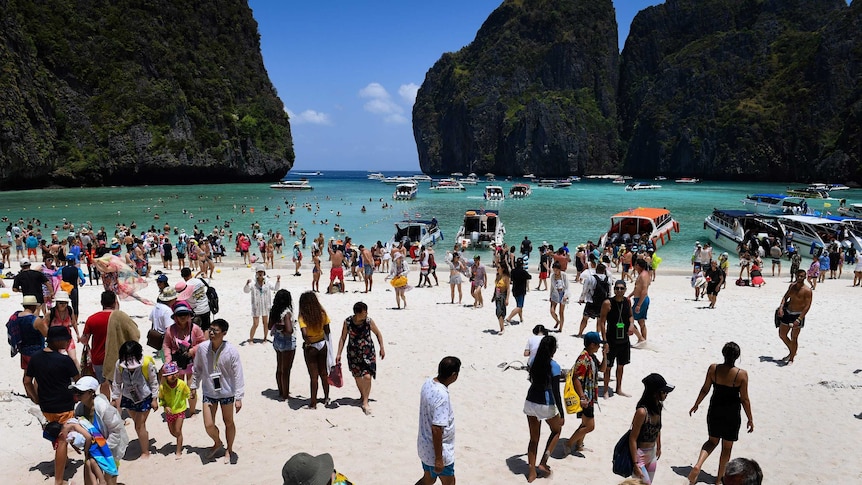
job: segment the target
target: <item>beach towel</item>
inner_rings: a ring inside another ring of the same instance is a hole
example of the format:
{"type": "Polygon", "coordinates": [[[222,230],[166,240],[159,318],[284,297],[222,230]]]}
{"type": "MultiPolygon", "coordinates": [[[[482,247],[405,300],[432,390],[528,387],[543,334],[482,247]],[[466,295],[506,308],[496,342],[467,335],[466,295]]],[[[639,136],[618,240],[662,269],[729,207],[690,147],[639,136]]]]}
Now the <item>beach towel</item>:
{"type": "Polygon", "coordinates": [[[94,424],[89,422],[86,418],[77,417],[79,424],[85,428],[92,436],[92,443],[87,451],[87,455],[96,461],[102,471],[107,474],[113,476],[118,476],[118,469],[114,458],[108,445],[106,440],[98,428],[94,424]]]}

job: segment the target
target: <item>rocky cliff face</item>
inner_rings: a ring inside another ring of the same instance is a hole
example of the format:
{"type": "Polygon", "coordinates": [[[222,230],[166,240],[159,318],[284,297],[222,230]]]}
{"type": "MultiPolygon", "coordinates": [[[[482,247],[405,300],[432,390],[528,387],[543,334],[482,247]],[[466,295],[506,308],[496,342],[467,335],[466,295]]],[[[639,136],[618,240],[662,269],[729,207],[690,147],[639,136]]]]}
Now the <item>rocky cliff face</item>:
{"type": "Polygon", "coordinates": [[[695,175],[714,179],[783,180],[844,180],[848,173],[859,181],[860,99],[860,31],[860,1],[849,8],[843,0],[671,0],[637,14],[622,54],[619,101],[622,137],[625,148],[625,172],[637,175],[695,175]]]}
{"type": "Polygon", "coordinates": [[[262,64],[257,26],[245,1],[174,2],[167,0],[78,2],[66,0],[45,3],[28,0],[0,0],[0,131],[0,189],[27,188],[48,185],[81,185],[243,181],[279,178],[292,166],[294,155],[288,119],[262,64]]]}
{"type": "Polygon", "coordinates": [[[485,22],[473,43],[456,53],[444,54],[427,75],[414,106],[414,132],[422,170],[431,173],[463,171],[548,175],[623,172],[639,176],[657,175],[776,181],[849,180],[862,182],[862,0],[847,5],[844,0],[670,0],[637,14],[621,56],[616,53],[614,10],[609,1],[505,1],[485,22]]]}
{"type": "Polygon", "coordinates": [[[458,52],[445,54],[429,71],[416,99],[413,112],[414,133],[421,169],[427,173],[449,173],[454,171],[516,175],[531,173],[538,175],[558,175],[611,170],[618,162],[618,137],[615,93],[618,77],[617,28],[611,0],[507,0],[488,17],[471,44],[458,52]]]}

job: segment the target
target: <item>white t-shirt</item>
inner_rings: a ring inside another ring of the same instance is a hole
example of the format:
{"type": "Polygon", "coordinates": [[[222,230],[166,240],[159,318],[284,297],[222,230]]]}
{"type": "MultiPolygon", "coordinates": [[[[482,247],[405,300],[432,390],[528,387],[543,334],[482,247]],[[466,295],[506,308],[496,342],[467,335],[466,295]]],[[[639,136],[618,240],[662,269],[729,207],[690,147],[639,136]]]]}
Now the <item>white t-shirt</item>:
{"type": "Polygon", "coordinates": [[[172,312],[171,308],[162,302],[157,302],[152,311],[149,318],[153,328],[163,335],[166,333],[167,328],[171,326],[174,322],[172,318],[172,312]]]}
{"type": "Polygon", "coordinates": [[[528,340],[525,350],[529,351],[528,366],[532,366],[538,348],[541,341],[545,336],[545,335],[540,334],[531,336],[528,340]]]}
{"type": "Polygon", "coordinates": [[[194,289],[191,303],[193,308],[192,309],[196,315],[201,315],[209,312],[210,310],[206,294],[207,288],[203,281],[197,278],[192,278],[187,280],[186,284],[191,286],[194,289]]]}
{"type": "Polygon", "coordinates": [[[443,427],[442,444],[442,454],[445,467],[454,463],[454,447],[455,431],[454,416],[447,387],[432,378],[428,378],[421,389],[419,424],[417,444],[419,458],[424,464],[433,466],[435,462],[435,457],[432,433],[432,426],[439,426],[443,427]]]}

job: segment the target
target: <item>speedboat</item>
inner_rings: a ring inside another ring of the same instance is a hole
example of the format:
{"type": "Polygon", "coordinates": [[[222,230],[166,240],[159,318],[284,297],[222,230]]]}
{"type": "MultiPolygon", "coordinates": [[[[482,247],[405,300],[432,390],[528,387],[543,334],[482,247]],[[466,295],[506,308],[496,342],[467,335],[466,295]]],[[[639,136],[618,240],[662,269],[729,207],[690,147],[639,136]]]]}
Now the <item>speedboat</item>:
{"type": "Polygon", "coordinates": [[[417,181],[422,182],[431,182],[432,178],[428,175],[424,174],[419,174],[417,175],[413,175],[412,178],[417,181]]]}
{"type": "Polygon", "coordinates": [[[534,179],[535,177],[535,175],[531,173],[523,175],[523,178],[528,179],[534,179]]]}
{"type": "Polygon", "coordinates": [[[411,177],[401,176],[394,176],[390,177],[385,177],[382,181],[387,184],[394,184],[409,183],[413,182],[413,183],[417,182],[415,178],[411,177]]]}
{"type": "Polygon", "coordinates": [[[562,188],[566,188],[570,187],[572,183],[567,179],[542,179],[537,183],[541,187],[562,188]]]}
{"type": "Polygon", "coordinates": [[[765,214],[803,214],[802,199],[781,194],[772,194],[764,193],[762,194],[754,194],[746,196],[746,198],[741,200],[742,205],[749,211],[765,214]]]}
{"type": "Polygon", "coordinates": [[[496,181],[495,174],[489,172],[484,174],[486,181],[491,182],[496,181]]]}
{"type": "Polygon", "coordinates": [[[417,194],[418,190],[418,183],[414,182],[409,182],[407,183],[402,183],[397,185],[393,195],[393,200],[411,200],[415,198],[417,194]]]}
{"type": "Polygon", "coordinates": [[[435,184],[430,187],[431,190],[442,192],[457,191],[462,191],[466,190],[463,184],[457,181],[450,179],[442,179],[435,184]]]}
{"type": "Polygon", "coordinates": [[[313,171],[311,172],[295,172],[295,175],[308,176],[323,176],[322,172],[318,171],[313,171]]]}
{"type": "Polygon", "coordinates": [[[479,181],[475,174],[470,174],[469,176],[460,178],[457,180],[464,185],[477,185],[478,181],[479,181]]]}
{"type": "Polygon", "coordinates": [[[499,217],[499,211],[493,210],[469,210],[465,212],[463,225],[460,228],[456,238],[461,247],[465,249],[472,247],[487,247],[493,245],[502,245],[505,233],[505,229],[502,222],[499,217]]]}
{"type": "Polygon", "coordinates": [[[851,244],[858,251],[862,251],[862,241],[853,231],[849,230],[852,221],[846,221],[842,218],[825,218],[808,215],[781,215],[779,219],[788,233],[786,240],[787,244],[793,243],[802,254],[812,255],[818,253],[823,248],[834,238],[842,237],[847,232],[851,244]]]}
{"type": "Polygon", "coordinates": [[[826,184],[827,186],[827,190],[831,191],[848,190],[850,188],[846,185],[842,184],[838,183],[840,184],[826,184]]]}
{"type": "Polygon", "coordinates": [[[626,184],[627,182],[627,180],[623,177],[618,177],[612,180],[613,185],[614,184],[626,184]]]}
{"type": "Polygon", "coordinates": [[[759,241],[764,237],[776,238],[785,246],[783,242],[785,233],[784,227],[778,219],[777,215],[764,214],[742,210],[723,210],[715,209],[712,214],[705,218],[704,229],[708,230],[708,239],[718,245],[730,251],[736,252],[739,245],[744,241],[749,240],[751,236],[756,236],[759,241]]]}
{"type": "Polygon", "coordinates": [[[662,181],[667,180],[667,177],[659,175],[659,176],[654,177],[654,180],[657,181],[662,181]]]}
{"type": "Polygon", "coordinates": [[[381,181],[384,179],[384,175],[382,173],[378,172],[373,172],[375,173],[369,173],[366,177],[370,180],[377,180],[381,181]]]}
{"type": "Polygon", "coordinates": [[[837,212],[842,215],[852,217],[858,218],[862,218],[862,203],[853,203],[848,205],[844,204],[838,207],[837,212]]]}
{"type": "Polygon", "coordinates": [[[690,178],[686,177],[684,178],[680,178],[675,180],[675,183],[686,184],[692,184],[699,183],[701,179],[694,178],[690,178]]]}
{"type": "Polygon", "coordinates": [[[516,183],[510,188],[509,197],[512,198],[525,198],[531,195],[531,188],[529,184],[520,183],[516,183]]]}
{"type": "Polygon", "coordinates": [[[432,247],[439,241],[444,240],[443,233],[435,219],[429,220],[408,220],[399,221],[395,223],[395,233],[393,237],[390,241],[388,247],[392,247],[395,242],[401,243],[406,247],[413,247],[415,242],[422,246],[428,247],[432,247]]]}
{"type": "Polygon", "coordinates": [[[671,241],[671,232],[679,232],[679,223],[672,218],[669,210],[661,208],[638,208],[621,212],[611,216],[611,227],[600,239],[599,247],[604,247],[609,244],[615,244],[619,243],[627,245],[640,243],[642,235],[646,235],[657,247],[659,241],[663,245],[671,241]]]}
{"type": "Polygon", "coordinates": [[[798,188],[787,188],[787,194],[791,196],[802,197],[812,199],[826,199],[830,198],[830,194],[825,188],[821,189],[809,187],[802,187],[798,188]]]}
{"type": "Polygon", "coordinates": [[[577,182],[581,181],[581,177],[574,175],[570,176],[566,179],[569,182],[577,182]]]}
{"type": "Polygon", "coordinates": [[[502,187],[494,185],[489,185],[485,187],[484,196],[485,200],[490,201],[501,201],[505,199],[505,194],[502,187]]]}
{"type": "Polygon", "coordinates": [[[313,187],[310,185],[308,180],[303,179],[299,180],[282,180],[275,184],[271,184],[269,188],[288,190],[313,190],[313,187]]]}
{"type": "Polygon", "coordinates": [[[628,184],[625,188],[626,191],[650,190],[654,190],[659,189],[663,186],[660,185],[647,183],[648,182],[637,182],[632,184],[628,184]]]}
{"type": "Polygon", "coordinates": [[[463,177],[463,173],[459,172],[454,172],[450,174],[452,178],[457,177],[463,177]]]}

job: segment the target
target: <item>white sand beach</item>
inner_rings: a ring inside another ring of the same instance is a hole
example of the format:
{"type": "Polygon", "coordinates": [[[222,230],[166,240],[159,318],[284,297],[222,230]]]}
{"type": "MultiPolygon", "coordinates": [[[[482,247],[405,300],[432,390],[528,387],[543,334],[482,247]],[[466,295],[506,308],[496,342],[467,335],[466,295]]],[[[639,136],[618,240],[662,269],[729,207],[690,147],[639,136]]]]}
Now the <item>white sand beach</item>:
{"type": "MultiPolygon", "coordinates": [[[[332,453],[337,469],[357,484],[412,484],[423,474],[416,450],[419,389],[443,356],[456,355],[464,362],[459,378],[450,388],[456,420],[456,476],[461,484],[525,484],[528,427],[522,409],[528,385],[526,371],[500,368],[500,364],[525,360],[521,353],[535,323],[552,327],[546,292],[528,292],[524,312],[526,322],[508,327],[504,335],[494,335],[497,324],[488,289],[484,309],[449,304],[448,278],[440,271],[440,287],[415,289],[407,293],[408,309],[394,310],[394,292],[377,272],[372,293],[359,294],[363,283],[348,281],[346,294],[319,295],[333,322],[336,341],[355,301],[365,301],[385,340],[387,357],[378,363],[378,375],[371,392],[372,416],[363,415],[358,402],[359,392],[345,367],[345,387],[331,389],[332,408],[305,409],[310,383],[300,350],[292,367],[291,394],[300,397],[289,402],[278,402],[274,373],[276,359],[271,344],[241,345],[240,350],[246,381],[246,396],[237,418],[236,465],[203,459],[210,442],[199,415],[184,422],[187,455],[175,462],[172,439],[160,412],[150,415],[148,426],[154,454],[147,460],[140,460],[136,435],[129,419],[127,429],[132,442],[120,468],[120,483],[212,483],[281,484],[281,465],[295,452],[332,453]]],[[[801,336],[797,361],[788,367],[775,362],[787,353],[773,324],[772,314],[788,285],[788,263],[781,278],[767,277],[763,288],[737,287],[731,282],[719,295],[716,310],[706,309],[706,301],[694,302],[687,268],[672,269],[665,262],[650,290],[649,341],[645,348],[633,350],[622,387],[634,397],[613,396],[600,402],[595,431],[586,437],[586,452],[562,458],[562,441],[550,461],[554,481],[611,484],[622,480],[611,472],[612,445],[629,426],[645,375],[657,371],[676,387],[666,401],[656,483],[687,484],[686,477],[706,436],[706,400],[693,418],[688,415],[710,363],[721,361],[721,345],[732,340],[741,346],[742,356],[737,364],[748,371],[755,429],[753,434],[742,432],[732,454],[758,460],[769,484],[862,483],[858,445],[862,425],[862,366],[857,345],[862,339],[862,322],[853,307],[862,289],[851,287],[852,267],[846,266],[841,280],[825,280],[814,293],[814,301],[801,336]]],[[[18,360],[5,353],[0,362],[0,423],[3,439],[0,462],[7,483],[43,484],[53,472],[51,445],[41,437],[37,406],[24,397],[18,360]]],[[[222,265],[211,282],[219,291],[222,309],[218,316],[231,322],[227,339],[235,344],[246,340],[251,323],[249,298],[241,289],[253,271],[233,261],[222,265]]],[[[575,336],[583,307],[573,303],[566,311],[566,323],[555,359],[567,370],[584,346],[575,336]]],[[[295,301],[311,284],[310,266],[295,278],[288,258],[278,260],[269,276],[282,275],[282,287],[291,290],[295,301]]],[[[121,308],[134,318],[145,336],[150,308],[136,301],[121,301],[121,308]]],[[[99,309],[100,285],[81,289],[82,320],[99,309]]],[[[0,299],[0,316],[20,309],[21,295],[11,291],[11,280],[6,280],[8,297],[0,299]]],[[[83,477],[80,458],[72,453],[66,476],[81,485],[83,477]]],[[[713,484],[719,458],[716,450],[705,465],[701,478],[713,484]]],[[[568,415],[562,436],[567,437],[578,427],[579,419],[568,415]]],[[[157,293],[154,281],[141,295],[153,300],[157,293]]],[[[179,270],[168,271],[171,283],[179,280],[179,270]]],[[[412,284],[418,282],[418,267],[408,275],[412,284]]],[[[466,284],[463,303],[472,303],[466,284]]],[[[575,302],[581,285],[572,283],[575,302]]],[[[542,444],[548,436],[548,427],[542,426],[542,444]]]]}

